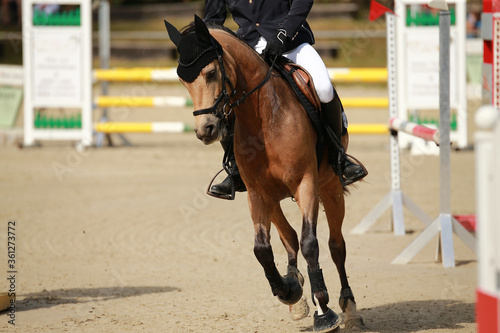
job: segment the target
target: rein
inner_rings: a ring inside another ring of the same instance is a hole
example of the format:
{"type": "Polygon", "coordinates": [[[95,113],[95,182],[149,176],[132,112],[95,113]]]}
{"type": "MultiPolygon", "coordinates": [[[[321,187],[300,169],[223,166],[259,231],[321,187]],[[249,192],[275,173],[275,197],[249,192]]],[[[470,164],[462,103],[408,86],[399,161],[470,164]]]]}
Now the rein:
{"type": "Polygon", "coordinates": [[[272,73],[273,69],[277,56],[274,59],[265,78],[255,87],[247,93],[243,91],[243,96],[233,103],[231,103],[230,98],[236,94],[236,90],[234,86],[228,77],[223,63],[223,58],[221,53],[219,53],[217,48],[217,56],[222,79],[222,90],[212,107],[207,108],[194,111],[192,115],[196,116],[204,114],[214,114],[218,119],[227,118],[232,112],[234,107],[236,107],[245,102],[246,98],[259,89],[268,81],[272,73]],[[226,88],[226,81],[232,91],[229,93],[226,88]],[[224,100],[224,105],[219,110],[218,108],[219,104],[224,100]],[[230,109],[226,112],[227,107],[230,109]]]}

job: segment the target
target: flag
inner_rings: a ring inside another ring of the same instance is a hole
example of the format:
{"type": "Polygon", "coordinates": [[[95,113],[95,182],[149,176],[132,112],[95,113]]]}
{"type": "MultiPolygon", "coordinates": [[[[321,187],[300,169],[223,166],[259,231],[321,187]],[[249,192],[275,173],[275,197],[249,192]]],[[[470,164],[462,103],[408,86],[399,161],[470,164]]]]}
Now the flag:
{"type": "Polygon", "coordinates": [[[374,0],[371,0],[369,16],[369,21],[374,21],[387,12],[394,14],[394,12],[390,9],[374,0]]]}

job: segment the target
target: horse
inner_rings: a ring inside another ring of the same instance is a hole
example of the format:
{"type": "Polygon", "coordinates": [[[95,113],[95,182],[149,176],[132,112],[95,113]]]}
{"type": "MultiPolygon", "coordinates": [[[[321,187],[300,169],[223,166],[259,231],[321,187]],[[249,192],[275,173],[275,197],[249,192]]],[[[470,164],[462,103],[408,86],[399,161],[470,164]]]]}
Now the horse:
{"type": "MultiPolygon", "coordinates": [[[[233,121],[234,135],[233,140],[236,162],[247,191],[247,198],[254,229],[254,254],[263,268],[273,294],[283,303],[291,306],[301,300],[304,279],[297,266],[299,247],[307,264],[313,302],[317,308],[313,320],[313,331],[338,331],[341,321],[337,314],[328,307],[329,297],[319,262],[319,249],[316,231],[320,201],[323,205],[329,226],[329,250],[338,272],[341,284],[339,304],[345,315],[345,326],[363,326],[362,318],[357,312],[354,296],[349,285],[345,267],[346,246],[341,229],[345,211],[344,193],[346,189],[324,157],[319,165],[316,150],[318,135],[300,102],[288,83],[268,65],[258,53],[224,26],[208,26],[197,15],[190,28],[182,30],[182,34],[172,25],[165,21],[170,39],[177,47],[181,56],[180,63],[184,52],[194,52],[192,48],[179,48],[184,37],[195,34],[197,40],[210,46],[210,52],[217,51],[217,57],[202,68],[192,82],[180,79],[192,98],[194,108],[196,137],[206,145],[222,140],[228,134],[227,125],[233,121]],[[275,265],[270,239],[271,223],[275,226],[288,255],[287,275],[282,276],[275,265]],[[300,242],[297,233],[285,217],[279,202],[287,198],[295,200],[301,212],[302,222],[300,242]]],[[[347,134],[342,137],[343,146],[347,148],[349,139],[347,134]]],[[[206,50],[202,50],[194,59],[202,57],[206,50]]]]}

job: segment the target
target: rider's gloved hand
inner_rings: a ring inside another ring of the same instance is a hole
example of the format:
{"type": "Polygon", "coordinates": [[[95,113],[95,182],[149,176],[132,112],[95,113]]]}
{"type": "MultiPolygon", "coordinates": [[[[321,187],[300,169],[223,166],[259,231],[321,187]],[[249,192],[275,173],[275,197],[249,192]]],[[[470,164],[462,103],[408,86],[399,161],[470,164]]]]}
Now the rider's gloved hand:
{"type": "Polygon", "coordinates": [[[280,56],[284,53],[285,49],[285,48],[284,44],[287,39],[286,31],[282,29],[279,29],[276,35],[270,40],[269,40],[263,53],[265,58],[269,60],[273,60],[277,57],[275,56],[280,56]]]}

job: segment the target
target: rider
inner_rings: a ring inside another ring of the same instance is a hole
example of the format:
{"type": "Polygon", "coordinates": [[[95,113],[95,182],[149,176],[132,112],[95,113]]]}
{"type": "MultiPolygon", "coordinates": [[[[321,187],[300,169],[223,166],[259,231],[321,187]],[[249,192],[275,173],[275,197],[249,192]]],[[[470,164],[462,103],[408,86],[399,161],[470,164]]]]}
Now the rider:
{"type": "MultiPolygon", "coordinates": [[[[239,27],[236,34],[242,39],[269,60],[281,55],[306,69],[313,79],[316,91],[321,103],[321,110],[325,121],[334,132],[338,139],[347,132],[347,119],[335,90],[332,86],[327,68],[318,53],[311,45],[315,43],[313,33],[306,20],[314,1],[310,0],[250,0],[246,1],[230,0],[205,0],[205,8],[204,21],[214,22],[221,25],[225,22],[228,10],[239,27]]],[[[228,135],[221,143],[229,158],[231,173],[223,182],[212,186],[210,190],[215,195],[227,196],[232,194],[232,182],[236,191],[244,191],[245,187],[239,175],[232,149],[232,135],[228,135]]],[[[345,183],[350,184],[365,177],[367,173],[365,168],[357,164],[349,158],[345,158],[343,173],[345,183]]]]}

